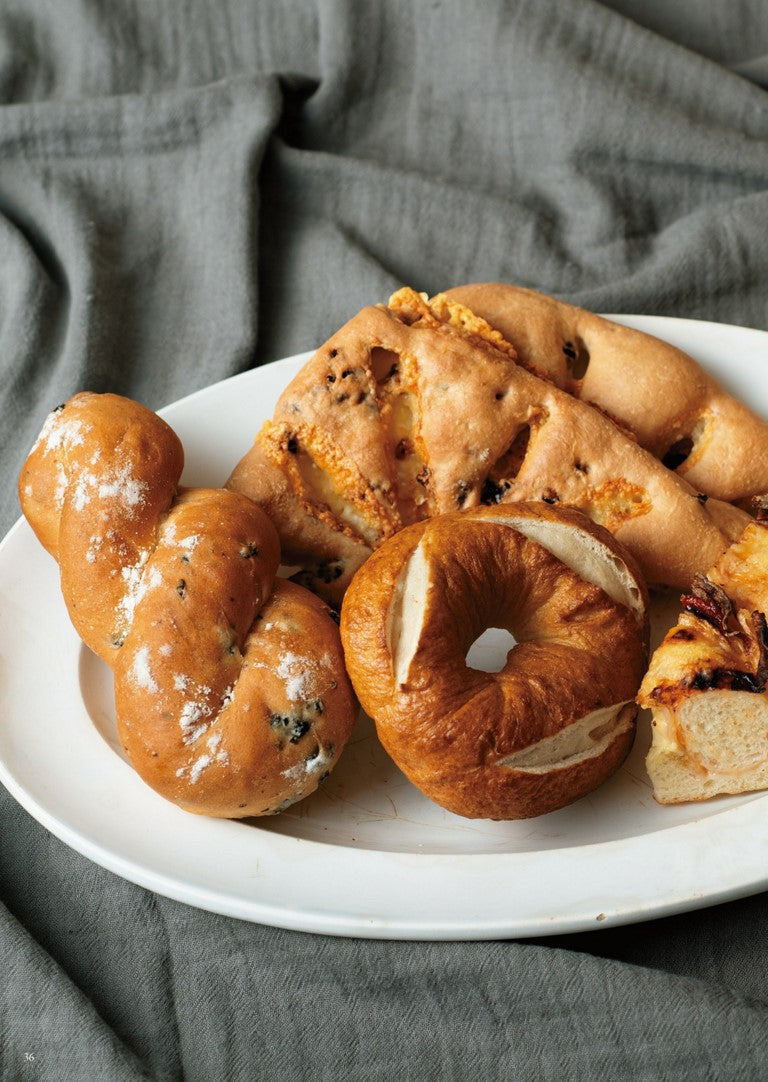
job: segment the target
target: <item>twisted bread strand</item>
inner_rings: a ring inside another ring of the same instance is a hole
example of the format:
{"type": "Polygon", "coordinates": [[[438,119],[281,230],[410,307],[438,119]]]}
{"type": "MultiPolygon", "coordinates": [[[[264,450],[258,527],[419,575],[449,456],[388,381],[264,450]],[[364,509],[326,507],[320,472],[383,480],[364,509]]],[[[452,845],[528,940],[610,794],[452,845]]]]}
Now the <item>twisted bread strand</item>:
{"type": "Polygon", "coordinates": [[[346,673],[337,629],[322,601],[297,586],[275,579],[280,557],[278,537],[268,517],[247,498],[225,490],[177,488],[183,465],[182,445],[167,424],[146,408],[118,396],[81,393],[50,415],[18,481],[22,508],[40,541],[59,562],[63,595],[74,626],[87,645],[114,670],[118,733],[127,757],[144,780],[160,794],[187,810],[225,818],[270,814],[309,794],[335,763],[351,731],[356,711],[346,673]]]}

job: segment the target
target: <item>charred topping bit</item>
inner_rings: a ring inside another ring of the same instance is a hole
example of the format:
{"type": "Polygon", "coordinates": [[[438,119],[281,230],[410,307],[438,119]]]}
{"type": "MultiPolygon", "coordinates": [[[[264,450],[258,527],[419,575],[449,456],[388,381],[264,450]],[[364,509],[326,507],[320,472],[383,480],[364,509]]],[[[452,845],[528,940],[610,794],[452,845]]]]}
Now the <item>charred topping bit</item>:
{"type": "Polygon", "coordinates": [[[310,587],[318,580],[326,584],[330,584],[336,580],[343,574],[344,566],[342,560],[322,562],[314,568],[306,568],[291,576],[291,581],[310,587]]]}
{"type": "Polygon", "coordinates": [[[403,459],[413,452],[413,445],[410,439],[403,437],[398,442],[395,449],[395,458],[399,460],[403,459]]]}
{"type": "Polygon", "coordinates": [[[290,436],[286,442],[286,449],[289,453],[294,454],[298,453],[299,448],[298,439],[294,436],[290,436]]]}
{"type": "Polygon", "coordinates": [[[768,525],[768,494],[764,494],[753,497],[752,504],[755,509],[756,517],[756,521],[763,525],[768,525]]]}
{"type": "Polygon", "coordinates": [[[578,338],[574,341],[564,341],[562,351],[566,358],[566,364],[572,378],[576,380],[580,380],[584,378],[590,361],[590,354],[583,342],[578,338]]]}
{"type": "Polygon", "coordinates": [[[489,478],[484,483],[481,492],[481,503],[488,505],[500,503],[506,493],[511,487],[511,483],[505,480],[498,483],[489,478]]]}
{"type": "Polygon", "coordinates": [[[60,403],[50,412],[54,413],[58,413],[62,411],[65,407],[66,403],[60,403]]]}
{"type": "Polygon", "coordinates": [[[190,564],[190,559],[189,555],[185,554],[183,555],[182,555],[180,559],[182,563],[186,564],[190,564]]]}
{"type": "Polygon", "coordinates": [[[458,507],[462,507],[464,504],[470,491],[470,486],[468,482],[464,480],[460,480],[456,486],[456,502],[458,507]]]}
{"type": "Polygon", "coordinates": [[[693,690],[706,691],[723,689],[737,691],[743,691],[761,694],[766,690],[766,680],[762,680],[755,674],[739,670],[724,668],[716,668],[711,670],[701,671],[695,674],[687,684],[693,690]]]}
{"type": "Polygon", "coordinates": [[[428,486],[430,478],[430,471],[428,466],[424,466],[417,476],[416,474],[415,481],[424,487],[428,486]]]}
{"type": "Polygon", "coordinates": [[[176,587],[176,591],[178,595],[181,599],[185,599],[186,595],[187,585],[185,579],[180,579],[176,587]]]}
{"type": "Polygon", "coordinates": [[[330,348],[329,355],[331,358],[335,358],[338,354],[338,349],[334,348],[330,348]]]}
{"type": "Polygon", "coordinates": [[[348,368],[341,371],[341,379],[346,379],[353,374],[353,369],[348,368]]]}
{"type": "Polygon", "coordinates": [[[328,561],[318,565],[316,571],[316,577],[325,583],[330,583],[338,579],[343,573],[343,563],[340,561],[328,561]]]}
{"type": "Polygon", "coordinates": [[[335,374],[331,373],[327,375],[326,380],[329,384],[335,383],[336,379],[337,378],[335,374]]]}
{"type": "Polygon", "coordinates": [[[239,550],[240,556],[246,559],[259,556],[260,550],[255,544],[249,542],[248,544],[239,550]]]}
{"type": "Polygon", "coordinates": [[[557,493],[550,488],[546,490],[545,494],[542,497],[542,501],[550,505],[558,503],[560,499],[557,493]]]}
{"type": "Polygon", "coordinates": [[[291,744],[296,744],[309,730],[312,722],[301,714],[289,714],[285,715],[277,713],[273,713],[270,717],[269,722],[272,728],[277,730],[288,737],[291,744]]]}
{"type": "Polygon", "coordinates": [[[765,614],[759,611],[753,611],[750,616],[751,629],[757,643],[759,652],[759,658],[756,673],[757,680],[765,687],[768,677],[768,627],[765,614]]]}
{"type": "Polygon", "coordinates": [[[723,590],[709,579],[705,574],[697,573],[694,577],[691,589],[691,593],[682,595],[681,602],[684,610],[705,620],[723,634],[727,634],[729,618],[733,615],[733,608],[732,603],[723,590]]]}
{"type": "Polygon", "coordinates": [[[693,448],[693,440],[689,435],[674,442],[669,448],[662,458],[662,462],[669,470],[676,470],[689,456],[693,448]]]}
{"type": "Polygon", "coordinates": [[[120,648],[124,643],[124,637],[120,635],[117,635],[111,638],[111,645],[116,648],[120,648]]]}

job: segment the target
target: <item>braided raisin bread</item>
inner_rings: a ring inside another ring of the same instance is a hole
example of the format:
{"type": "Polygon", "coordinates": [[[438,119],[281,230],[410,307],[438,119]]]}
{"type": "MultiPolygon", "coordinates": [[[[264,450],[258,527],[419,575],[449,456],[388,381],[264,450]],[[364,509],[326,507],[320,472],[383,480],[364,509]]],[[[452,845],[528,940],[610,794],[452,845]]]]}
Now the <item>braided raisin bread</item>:
{"type": "Polygon", "coordinates": [[[226,490],[178,488],[184,454],[176,434],[156,414],[118,395],[81,393],[51,413],[23,468],[18,485],[22,509],[42,544],[59,562],[63,595],[74,626],[85,643],[114,670],[117,732],[130,763],[154,790],[186,810],[212,816],[236,818],[274,813],[309,794],[336,762],[350,734],[357,708],[346,674],[338,630],[322,600],[297,585],[275,578],[280,556],[277,533],[265,514],[244,496],[226,490]]]}

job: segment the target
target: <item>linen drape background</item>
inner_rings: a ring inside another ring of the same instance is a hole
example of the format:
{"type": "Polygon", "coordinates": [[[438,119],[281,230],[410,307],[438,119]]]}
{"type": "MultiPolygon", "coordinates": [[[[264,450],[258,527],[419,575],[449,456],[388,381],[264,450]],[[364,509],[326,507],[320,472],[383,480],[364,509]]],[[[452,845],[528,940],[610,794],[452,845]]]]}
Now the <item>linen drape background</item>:
{"type": "MultiPolygon", "coordinates": [[[[77,390],[117,391],[155,408],[245,368],[316,346],[365,304],[383,300],[402,283],[432,292],[466,281],[509,279],[600,311],[667,314],[768,328],[768,8],[758,0],[610,0],[500,0],[415,2],[400,0],[173,0],[161,6],[126,0],[0,0],[0,526],[4,534],[18,515],[15,476],[49,409],[77,390]]],[[[668,920],[541,942],[405,943],[334,939],[261,927],[190,909],[122,881],[66,848],[0,790],[0,1069],[3,1079],[489,1079],[755,1079],[764,1077],[768,1024],[768,905],[763,895],[668,920]]]]}

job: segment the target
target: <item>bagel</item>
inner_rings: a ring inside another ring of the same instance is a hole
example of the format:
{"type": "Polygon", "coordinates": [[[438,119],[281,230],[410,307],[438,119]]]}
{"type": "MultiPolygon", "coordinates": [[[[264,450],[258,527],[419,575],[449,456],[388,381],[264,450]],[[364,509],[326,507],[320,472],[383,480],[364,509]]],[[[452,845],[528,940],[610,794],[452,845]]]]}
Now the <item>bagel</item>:
{"type": "Polygon", "coordinates": [[[741,531],[750,516],[731,505],[702,496],[598,411],[517,363],[515,350],[499,333],[464,307],[438,298],[434,302],[403,288],[385,306],[363,308],[310,359],[280,396],[273,415],[231,475],[227,486],[248,495],[267,511],[278,529],[285,560],[301,569],[299,581],[337,605],[356,570],[376,548],[405,525],[433,515],[485,504],[540,500],[577,507],[613,533],[633,553],[649,583],[686,588],[695,572],[709,566],[741,531]]]}
{"type": "Polygon", "coordinates": [[[447,289],[445,297],[467,307],[498,330],[515,348],[520,362],[544,371],[558,387],[601,408],[633,432],[640,444],[685,478],[698,491],[725,501],[743,500],[768,491],[768,423],[728,393],[688,355],[664,341],[537,292],[504,283],[479,283],[447,289]]]}
{"type": "Polygon", "coordinates": [[[683,611],[653,655],[638,695],[638,703],[652,711],[652,742],[645,762],[657,802],[665,804],[704,800],[720,794],[734,794],[768,788],[768,548],[768,521],[763,518],[749,524],[741,538],[729,548],[710,570],[696,580],[691,591],[682,597],[683,611]]]}
{"type": "Polygon", "coordinates": [[[647,663],[647,592],[637,565],[608,532],[573,510],[526,503],[454,512],[410,525],[384,543],[356,573],[342,605],[341,632],[348,670],[362,706],[374,720],[382,745],[411,782],[434,802],[468,818],[519,819],[554,811],[595,789],[617,769],[631,748],[637,709],[634,698],[647,663]],[[464,660],[473,641],[488,627],[507,628],[517,641],[500,673],[490,674],[469,669],[464,660]]]}
{"type": "Polygon", "coordinates": [[[117,733],[127,758],[148,786],[185,810],[216,817],[240,818],[275,813],[311,793],[337,760],[351,732],[357,708],[345,670],[337,626],[321,600],[295,584],[275,579],[280,557],[278,535],[266,515],[247,498],[224,489],[178,489],[184,454],[177,436],[161,418],[139,404],[115,395],[80,393],[50,415],[20,474],[19,494],[23,512],[43,546],[59,561],[62,593],[73,625],[87,646],[114,670],[117,733]]]}

